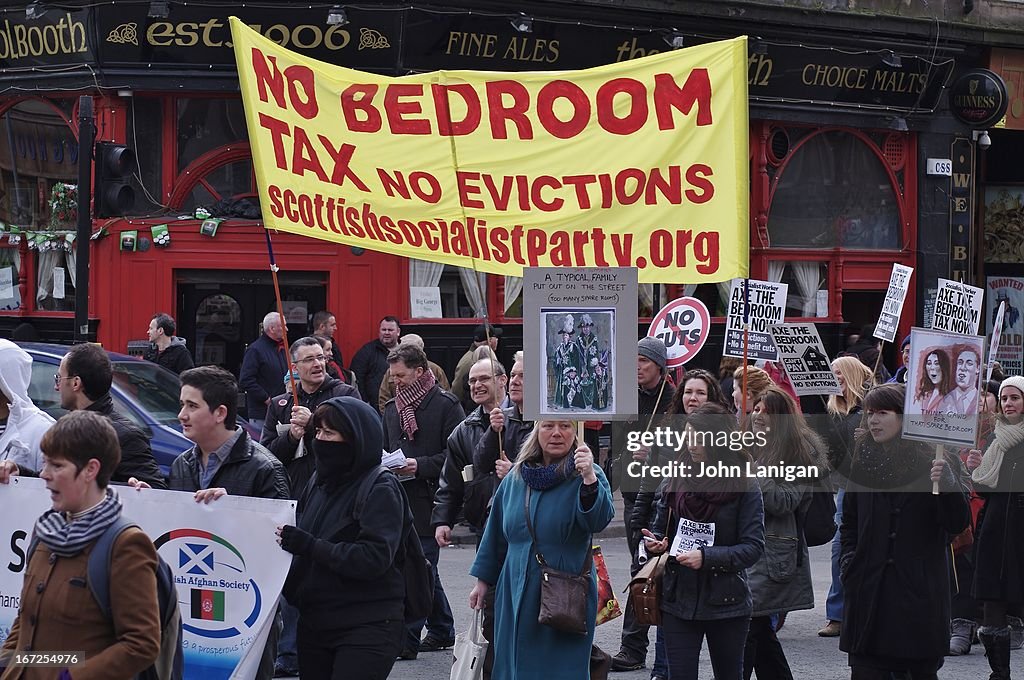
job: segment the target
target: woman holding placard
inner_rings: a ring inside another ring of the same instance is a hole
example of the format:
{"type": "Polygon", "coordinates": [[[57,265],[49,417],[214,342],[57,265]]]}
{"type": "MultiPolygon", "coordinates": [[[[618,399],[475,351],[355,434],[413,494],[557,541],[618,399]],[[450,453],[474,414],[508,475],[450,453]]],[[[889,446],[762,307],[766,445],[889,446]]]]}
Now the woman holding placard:
{"type": "Polygon", "coordinates": [[[1002,382],[999,392],[999,402],[1003,413],[996,417],[993,441],[981,456],[978,450],[971,451],[967,463],[968,469],[973,469],[972,478],[975,490],[985,499],[985,504],[979,515],[974,547],[975,569],[971,594],[983,604],[982,626],[977,633],[985,648],[992,672],[991,677],[1000,680],[1010,680],[1010,638],[1006,615],[1008,606],[1024,604],[1024,538],[1021,529],[1024,525],[1024,431],[1024,376],[1011,376],[1002,382]]]}
{"type": "Polygon", "coordinates": [[[864,397],[867,435],[858,441],[843,503],[840,572],[846,595],[840,650],[847,652],[852,680],[887,678],[898,675],[919,680],[934,680],[949,646],[950,597],[947,566],[950,538],[963,530],[969,522],[969,503],[953,468],[945,460],[933,461],[933,446],[901,438],[905,391],[902,385],[888,384],[875,387],[864,397]],[[939,482],[940,494],[929,493],[934,482],[939,482]]]}
{"type": "Polygon", "coordinates": [[[646,551],[655,555],[670,549],[675,559],[669,561],[663,577],[662,628],[672,680],[696,680],[702,643],[706,637],[716,680],[739,680],[743,673],[743,651],[753,605],[745,571],[759,560],[764,550],[763,507],[759,487],[745,475],[705,476],[707,469],[745,469],[751,458],[739,447],[726,444],[738,441],[734,416],[724,406],[708,403],[689,414],[686,428],[687,450],[681,457],[685,466],[678,477],[670,481],[659,499],[651,529],[644,529],[646,551]]]}

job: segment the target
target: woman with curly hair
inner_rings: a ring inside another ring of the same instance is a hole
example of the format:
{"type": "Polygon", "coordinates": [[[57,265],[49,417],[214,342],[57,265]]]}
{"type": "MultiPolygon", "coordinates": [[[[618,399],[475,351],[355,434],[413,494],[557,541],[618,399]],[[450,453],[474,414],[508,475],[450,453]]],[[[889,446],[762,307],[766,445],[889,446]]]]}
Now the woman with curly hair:
{"type": "Polygon", "coordinates": [[[754,400],[767,389],[775,384],[768,373],[764,370],[753,366],[742,367],[735,369],[732,397],[739,421],[742,423],[749,414],[752,408],[754,400]],[[744,371],[747,372],[745,385],[746,393],[746,413],[743,412],[744,394],[744,371]]]}
{"type": "Polygon", "coordinates": [[[954,388],[950,357],[940,349],[929,350],[926,355],[915,391],[914,402],[920,406],[922,413],[930,413],[937,412],[943,397],[954,388]]]}

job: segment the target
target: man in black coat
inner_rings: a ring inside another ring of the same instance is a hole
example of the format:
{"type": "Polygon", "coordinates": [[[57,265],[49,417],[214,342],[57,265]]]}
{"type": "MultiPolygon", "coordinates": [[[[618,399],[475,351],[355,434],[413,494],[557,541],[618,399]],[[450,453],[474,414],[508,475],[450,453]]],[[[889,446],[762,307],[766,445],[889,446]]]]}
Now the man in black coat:
{"type": "Polygon", "coordinates": [[[142,480],[155,488],[166,489],[167,485],[152,452],[149,440],[143,432],[123,415],[115,411],[110,393],[113,374],[112,364],[105,350],[97,344],[84,343],[72,346],[62,360],[57,375],[57,389],[60,393],[61,407],[69,411],[82,410],[94,411],[108,418],[116,431],[121,449],[121,459],[110,481],[125,483],[131,478],[142,480]]]}
{"type": "Polygon", "coordinates": [[[380,321],[378,338],[367,343],[360,348],[353,358],[350,368],[355,374],[364,401],[377,408],[376,402],[380,389],[381,382],[385,379],[389,369],[388,355],[391,350],[398,346],[401,329],[397,319],[393,316],[386,316],[380,321]]]}
{"type": "Polygon", "coordinates": [[[319,405],[331,397],[350,396],[361,398],[356,388],[328,375],[326,371],[326,356],[320,344],[315,338],[307,336],[297,340],[291,345],[290,356],[298,371],[297,390],[297,399],[293,399],[291,394],[285,393],[276,396],[271,400],[262,432],[260,442],[284,464],[289,474],[293,497],[298,499],[314,469],[312,447],[315,434],[312,415],[319,405]]]}
{"type": "MultiPolygon", "coordinates": [[[[470,368],[468,382],[470,395],[477,407],[457,426],[448,439],[447,456],[439,480],[439,486],[434,498],[432,521],[435,531],[435,539],[440,547],[447,547],[450,542],[452,528],[457,521],[463,506],[465,485],[463,475],[464,468],[473,465],[473,453],[480,438],[490,427],[490,413],[500,405],[505,398],[505,385],[507,380],[504,367],[498,362],[483,358],[470,368]]],[[[421,651],[431,651],[426,649],[426,639],[421,647],[421,651]]],[[[482,530],[481,524],[475,529],[482,530]]]]}
{"type": "MultiPolygon", "coordinates": [[[[290,491],[287,475],[281,462],[258,443],[252,440],[244,429],[237,425],[238,388],[234,376],[226,370],[212,366],[203,366],[183,372],[179,416],[184,435],[196,445],[179,455],[172,465],[169,483],[171,490],[192,492],[196,502],[209,504],[226,495],[247,496],[272,499],[290,499],[290,491]]],[[[270,680],[275,674],[275,661],[282,624],[278,614],[265,646],[255,680],[270,680]]],[[[132,486],[145,489],[145,484],[133,479],[132,486]]]]}
{"type": "Polygon", "coordinates": [[[288,364],[283,343],[285,327],[278,312],[270,312],[263,318],[263,333],[246,349],[237,386],[246,392],[246,399],[248,420],[262,430],[271,396],[279,392],[282,378],[288,369],[288,364]]]}
{"type": "Polygon", "coordinates": [[[422,350],[410,345],[398,345],[388,356],[390,374],[395,382],[396,396],[385,405],[384,416],[385,449],[390,452],[402,449],[407,465],[395,471],[402,480],[412,508],[416,530],[426,557],[430,560],[434,573],[434,608],[426,620],[407,621],[407,635],[401,658],[415,659],[420,649],[420,634],[425,622],[428,630],[426,638],[440,641],[448,646],[454,644],[454,619],[437,572],[439,550],[431,523],[433,500],[441,470],[447,457],[447,445],[450,435],[466,417],[456,397],[438,387],[422,350]]]}
{"type": "Polygon", "coordinates": [[[144,355],[144,359],[162,366],[177,374],[194,367],[194,361],[183,339],[175,335],[176,331],[176,325],[173,317],[165,313],[158,313],[152,317],[147,333],[151,346],[144,355]]]}

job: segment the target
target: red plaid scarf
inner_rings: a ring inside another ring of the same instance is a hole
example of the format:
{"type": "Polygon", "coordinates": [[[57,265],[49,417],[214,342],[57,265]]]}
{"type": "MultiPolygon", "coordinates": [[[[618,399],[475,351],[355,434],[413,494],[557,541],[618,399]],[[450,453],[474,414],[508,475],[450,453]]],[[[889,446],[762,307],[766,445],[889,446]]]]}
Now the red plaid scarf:
{"type": "Polygon", "coordinates": [[[436,384],[436,378],[430,370],[425,370],[418,380],[409,387],[396,387],[396,406],[398,410],[402,429],[407,435],[410,440],[414,440],[414,433],[419,429],[415,416],[415,412],[425,395],[436,384]]]}

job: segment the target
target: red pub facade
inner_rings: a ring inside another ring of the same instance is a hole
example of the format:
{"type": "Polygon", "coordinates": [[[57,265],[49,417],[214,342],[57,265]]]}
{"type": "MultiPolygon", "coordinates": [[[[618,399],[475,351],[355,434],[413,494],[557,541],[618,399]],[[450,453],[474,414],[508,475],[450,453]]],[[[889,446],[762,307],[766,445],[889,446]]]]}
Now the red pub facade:
{"type": "MultiPolygon", "coordinates": [[[[905,306],[920,315],[925,280],[955,276],[949,204],[924,170],[925,158],[949,156],[952,143],[972,136],[947,113],[943,89],[958,69],[985,64],[986,51],[967,39],[938,41],[929,26],[848,19],[811,23],[789,7],[729,12],[755,3],[638,3],[630,9],[582,2],[519,3],[513,13],[503,3],[369,3],[344,10],[344,23],[326,23],[331,4],[288,7],[256,3],[229,10],[219,4],[116,1],[101,4],[70,2],[29,19],[24,4],[0,1],[0,335],[35,332],[43,340],[70,341],[74,314],[74,228],[50,202],[55,185],[77,181],[77,98],[84,93],[94,97],[97,141],[115,141],[133,149],[138,160],[134,207],[123,216],[94,219],[89,288],[90,335],[112,350],[123,351],[144,338],[151,315],[165,310],[174,316],[198,363],[217,363],[237,371],[245,345],[259,335],[258,323],[274,305],[268,258],[227,22],[232,12],[274,41],[324,61],[392,75],[439,69],[554,70],[581,68],[737,35],[749,35],[751,277],[789,283],[788,319],[819,322],[831,350],[838,349],[845,330],[877,319],[893,261],[915,267],[918,281],[905,306]],[[204,230],[200,208],[224,221],[204,230]],[[528,32],[515,24],[521,12],[533,20],[528,32]]],[[[404,330],[423,334],[432,359],[451,369],[483,317],[506,328],[505,357],[521,344],[521,280],[351,248],[276,232],[273,239],[291,336],[306,333],[313,313],[329,308],[339,319],[337,338],[347,359],[374,334],[381,315],[399,316],[404,330]],[[410,303],[410,287],[439,287],[443,319],[416,319],[410,303]]],[[[702,297],[716,319],[711,343],[696,363],[717,368],[722,330],[724,284],[642,286],[640,326],[663,303],[685,293],[702,297]]],[[[902,331],[915,321],[908,311],[902,331]]]]}

